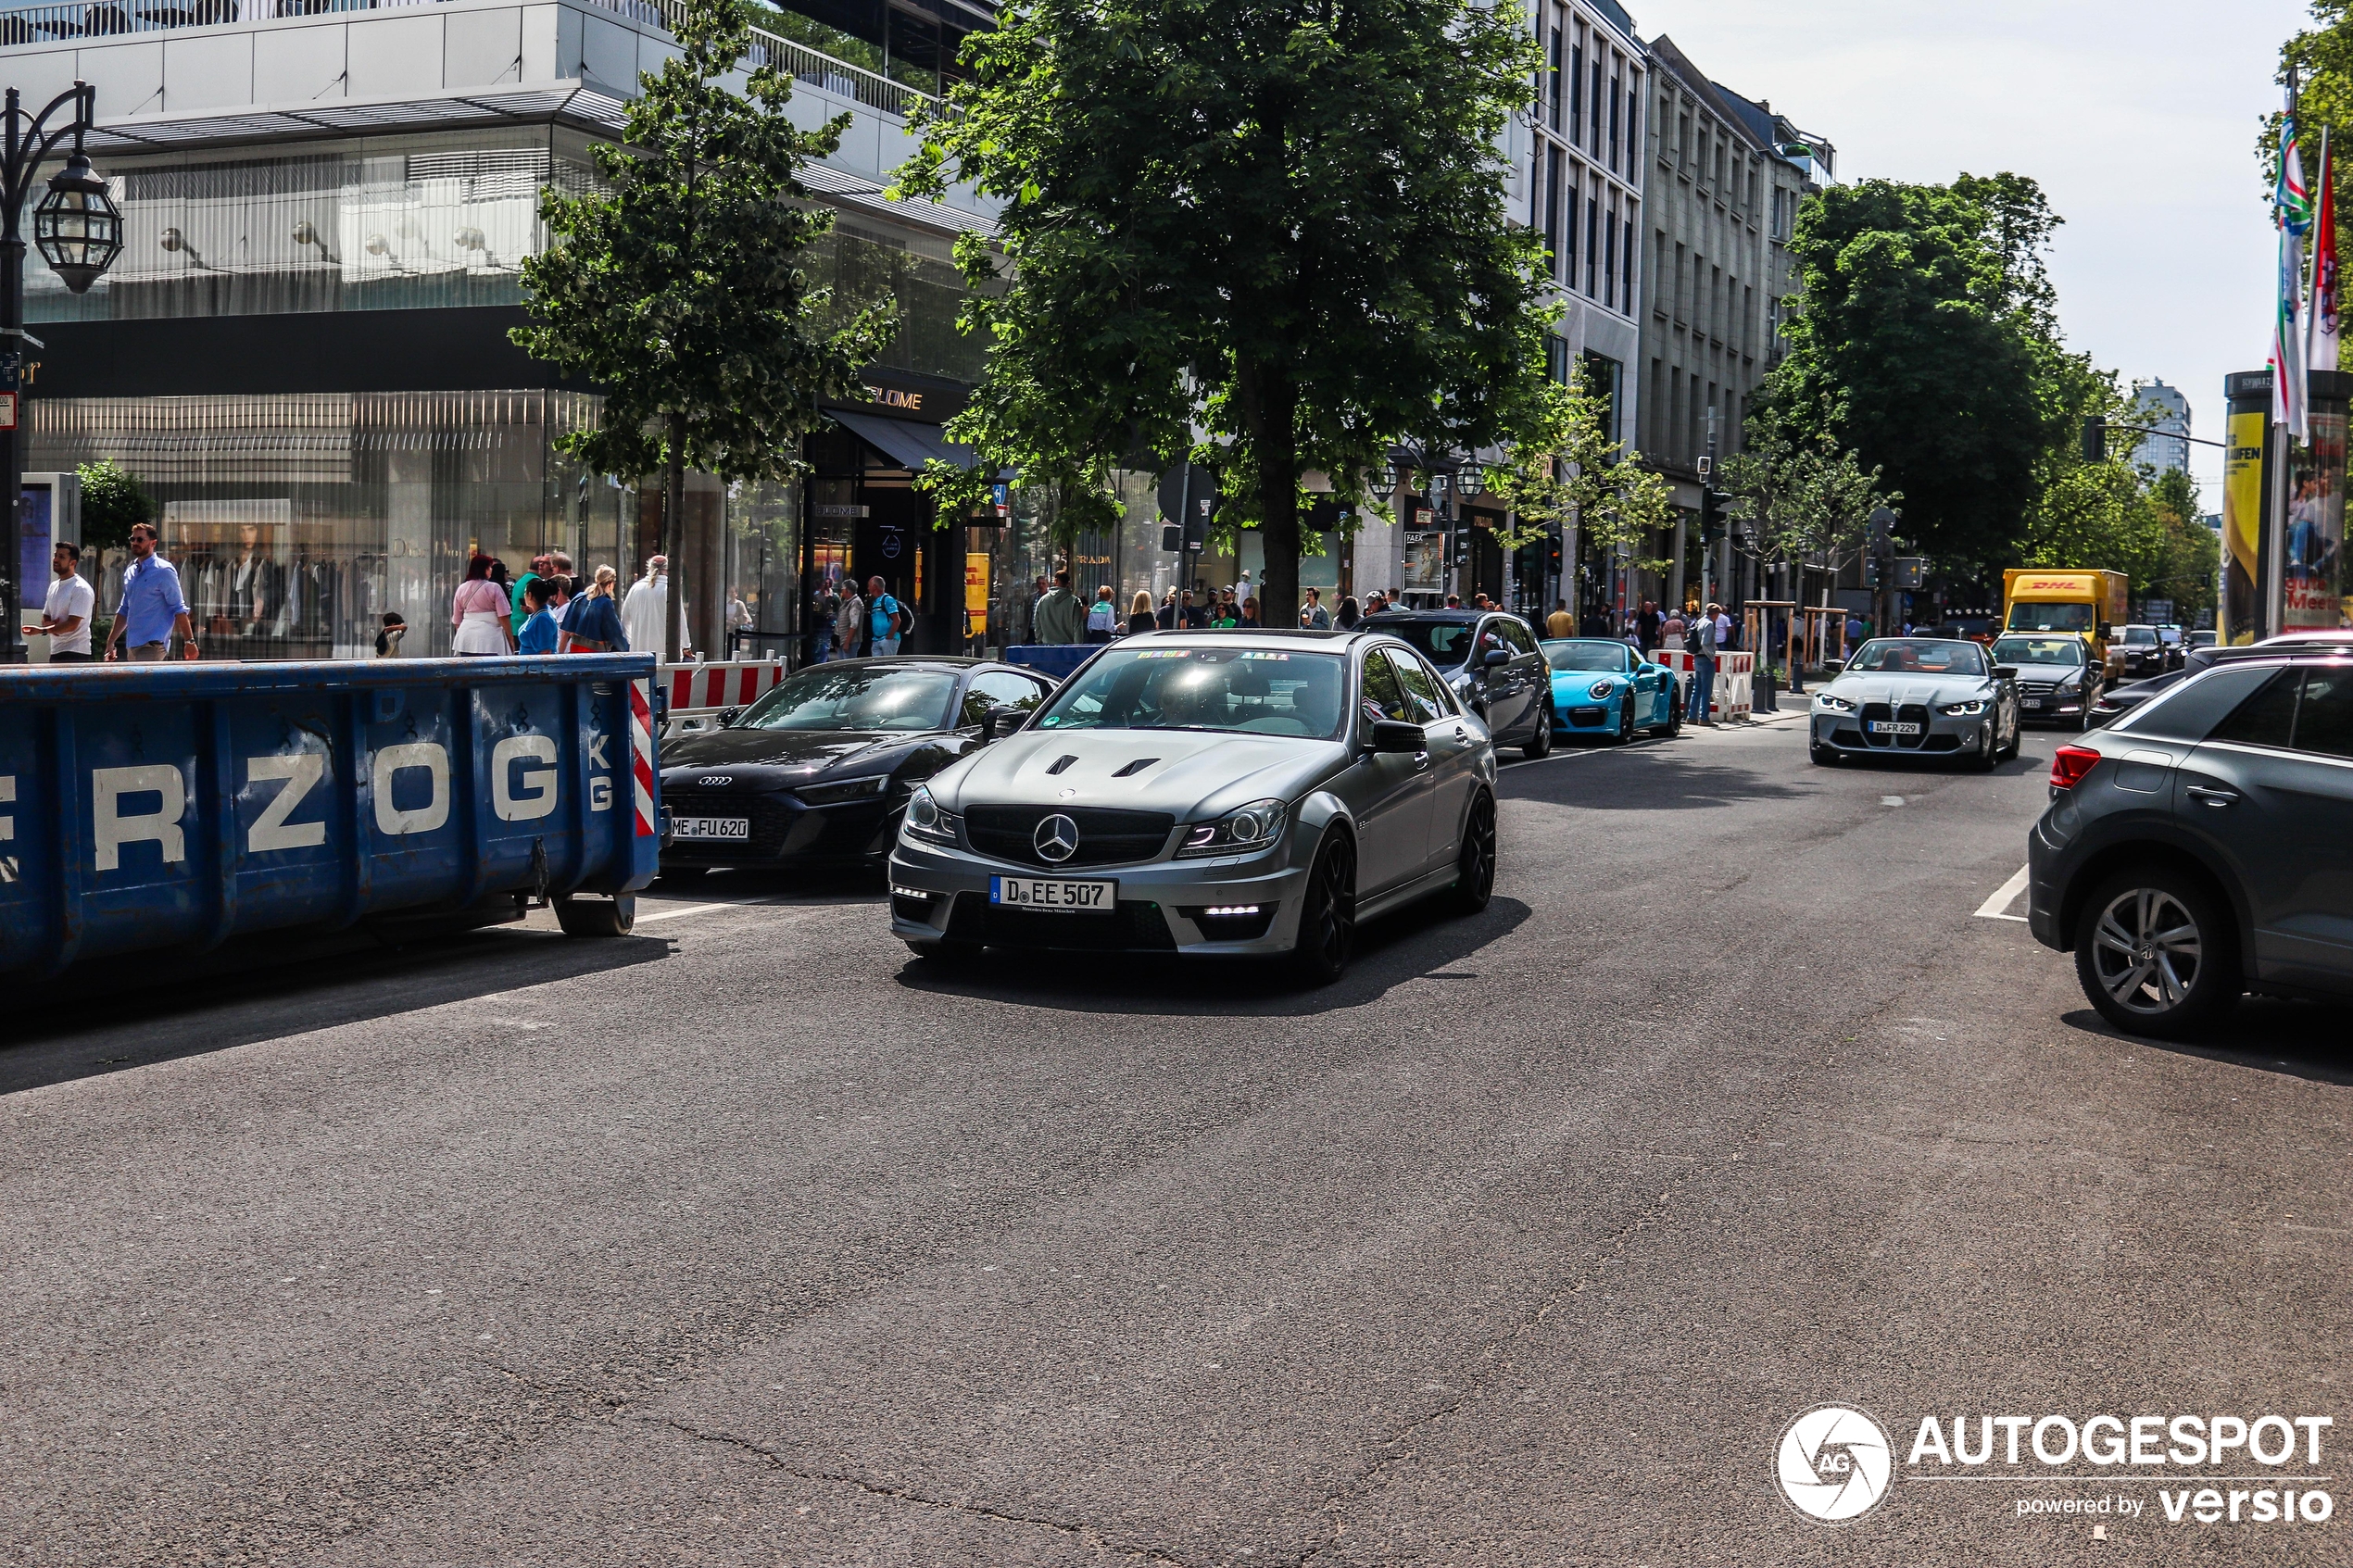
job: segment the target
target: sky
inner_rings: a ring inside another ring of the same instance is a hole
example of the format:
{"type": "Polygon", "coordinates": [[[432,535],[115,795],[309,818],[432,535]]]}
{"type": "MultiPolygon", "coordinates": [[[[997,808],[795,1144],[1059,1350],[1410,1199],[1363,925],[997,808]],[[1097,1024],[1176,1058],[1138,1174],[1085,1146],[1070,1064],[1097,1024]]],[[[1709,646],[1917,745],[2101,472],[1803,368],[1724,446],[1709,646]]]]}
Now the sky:
{"type": "MultiPolygon", "coordinates": [[[[2277,254],[2254,144],[2264,115],[2278,107],[2277,47],[2305,23],[2303,0],[1624,0],[1645,39],[1666,33],[1711,78],[1772,107],[1836,146],[1839,181],[1881,177],[1925,182],[2008,170],[2034,177],[2064,222],[2048,258],[2068,345],[2130,381],[2160,378],[2187,395],[2196,436],[2221,436],[2224,375],[2264,366],[2277,254]]],[[[2192,467],[2208,510],[2220,510],[2221,450],[2192,446],[2192,467]]]]}

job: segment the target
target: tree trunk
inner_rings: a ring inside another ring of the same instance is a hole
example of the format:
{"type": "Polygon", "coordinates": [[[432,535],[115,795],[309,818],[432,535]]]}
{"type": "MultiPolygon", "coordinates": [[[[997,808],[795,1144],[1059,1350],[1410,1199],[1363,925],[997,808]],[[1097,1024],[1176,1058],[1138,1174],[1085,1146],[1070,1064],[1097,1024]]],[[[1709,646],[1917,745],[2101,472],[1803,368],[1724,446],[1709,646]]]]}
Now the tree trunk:
{"type": "Polygon", "coordinates": [[[668,558],[665,621],[661,659],[673,664],[681,661],[684,633],[683,586],[686,575],[683,556],[684,533],[685,473],[683,448],[686,434],[684,415],[673,413],[669,420],[663,510],[664,555],[668,558]]]}
{"type": "Polygon", "coordinates": [[[1257,462],[1264,570],[1259,591],[1262,624],[1270,628],[1297,628],[1302,599],[1299,584],[1301,541],[1298,504],[1299,473],[1297,445],[1296,389],[1281,380],[1266,376],[1262,367],[1243,366],[1240,376],[1244,418],[1251,429],[1257,462]]]}

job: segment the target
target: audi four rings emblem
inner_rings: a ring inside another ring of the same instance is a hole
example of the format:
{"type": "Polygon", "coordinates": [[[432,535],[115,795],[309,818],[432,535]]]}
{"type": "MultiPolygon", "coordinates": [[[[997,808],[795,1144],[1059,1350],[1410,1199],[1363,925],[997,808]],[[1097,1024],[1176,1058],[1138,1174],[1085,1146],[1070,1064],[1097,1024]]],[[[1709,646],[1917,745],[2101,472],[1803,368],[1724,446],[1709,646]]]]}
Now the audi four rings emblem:
{"type": "Polygon", "coordinates": [[[1053,864],[1063,863],[1075,854],[1078,845],[1078,831],[1075,821],[1067,815],[1058,813],[1046,818],[1038,825],[1033,841],[1035,849],[1041,859],[1053,864]]]}
{"type": "Polygon", "coordinates": [[[732,775],[708,775],[700,777],[696,781],[698,786],[707,787],[724,787],[732,784],[732,775]]]}

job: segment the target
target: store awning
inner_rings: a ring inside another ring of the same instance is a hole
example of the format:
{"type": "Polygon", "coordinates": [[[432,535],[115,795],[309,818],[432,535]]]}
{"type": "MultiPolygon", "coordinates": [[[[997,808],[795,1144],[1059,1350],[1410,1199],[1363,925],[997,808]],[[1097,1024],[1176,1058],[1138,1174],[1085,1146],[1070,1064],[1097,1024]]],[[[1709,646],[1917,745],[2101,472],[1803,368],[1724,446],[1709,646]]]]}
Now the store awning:
{"type": "Polygon", "coordinates": [[[970,447],[945,440],[940,425],[891,419],[839,409],[827,409],[830,418],[901,466],[920,473],[930,460],[938,459],[958,468],[970,469],[978,459],[970,447]]]}

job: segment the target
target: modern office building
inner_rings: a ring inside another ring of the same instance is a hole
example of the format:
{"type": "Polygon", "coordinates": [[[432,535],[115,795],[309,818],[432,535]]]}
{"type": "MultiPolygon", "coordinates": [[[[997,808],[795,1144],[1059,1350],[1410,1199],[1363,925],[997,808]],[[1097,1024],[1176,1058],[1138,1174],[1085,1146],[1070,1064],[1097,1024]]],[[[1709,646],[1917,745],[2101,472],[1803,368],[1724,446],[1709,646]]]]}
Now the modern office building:
{"type": "MultiPolygon", "coordinates": [[[[582,470],[554,442],[597,417],[599,396],[513,347],[507,334],[524,321],[517,264],[545,244],[539,193],[591,181],[590,144],[614,138],[639,75],[675,52],[655,6],[632,0],[469,0],[351,8],[241,0],[156,10],[73,0],[0,8],[0,79],[36,107],[78,78],[96,84],[100,131],[89,145],[125,215],[125,250],[87,295],[70,295],[37,260],[28,270],[28,320],[44,345],[27,398],[30,470],[112,458],[158,497],[168,552],[180,561],[210,657],[363,657],[385,610],[408,619],[410,654],[447,649],[449,594],[474,551],[517,566],[545,548],[632,575],[661,536],[660,486],[582,470]]],[[[949,257],[957,234],[993,227],[981,204],[889,201],[883,182],[911,149],[908,112],[939,87],[962,29],[988,25],[988,7],[948,0],[809,5],[772,15],[761,44],[796,76],[794,115],[805,125],[849,113],[842,147],[805,182],[838,219],[816,259],[845,302],[895,292],[906,324],[867,378],[867,400],[841,407],[804,487],[692,485],[686,518],[689,630],[697,647],[721,652],[730,600],[745,605],[762,647],[782,646],[813,573],[884,575],[945,642],[962,643],[966,539],[933,531],[910,479],[978,372],[978,350],[953,328],[963,286],[949,257]]]]}
{"type": "MultiPolygon", "coordinates": [[[[1704,459],[1727,458],[1740,451],[1743,425],[1756,388],[1781,355],[1778,329],[1793,307],[1788,245],[1799,204],[1833,173],[1834,149],[1823,139],[1803,134],[1765,103],[1749,100],[1713,82],[1668,36],[1652,40],[1653,82],[1649,145],[1649,277],[1641,355],[1644,387],[1639,445],[1646,459],[1674,483],[1674,504],[1685,521],[1655,558],[1674,563],[1660,578],[1641,583],[1629,597],[1669,598],[1697,592],[1698,561],[1686,558],[1700,510],[1704,459]]],[[[1727,550],[1711,564],[1711,589],[1721,598],[1730,560],[1727,550]]]]}
{"type": "Polygon", "coordinates": [[[2132,460],[2161,471],[2170,470],[2186,473],[2189,468],[2189,437],[2193,433],[2192,409],[2184,394],[2158,378],[2133,383],[2135,401],[2153,412],[2146,421],[2150,428],[2164,433],[2143,436],[2133,448],[2132,460]]]}

